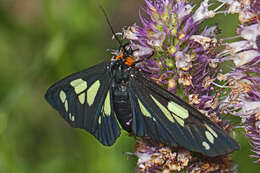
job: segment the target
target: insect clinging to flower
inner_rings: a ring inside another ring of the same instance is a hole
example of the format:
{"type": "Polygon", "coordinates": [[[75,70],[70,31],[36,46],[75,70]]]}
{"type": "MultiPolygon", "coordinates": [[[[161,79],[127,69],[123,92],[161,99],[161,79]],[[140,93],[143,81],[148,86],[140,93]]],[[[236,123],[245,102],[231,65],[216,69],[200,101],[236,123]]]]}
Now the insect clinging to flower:
{"type": "MultiPolygon", "coordinates": [[[[128,44],[123,44],[111,27],[114,37],[118,40],[120,47],[116,54],[110,61],[106,61],[70,75],[51,86],[46,93],[45,97],[49,104],[60,113],[60,114],[72,127],[84,129],[93,135],[104,145],[113,145],[120,134],[120,126],[128,132],[140,137],[148,137],[156,141],[175,147],[182,147],[192,151],[200,153],[207,156],[218,156],[228,154],[240,148],[237,142],[233,139],[222,129],[196,109],[174,94],[168,91],[148,77],[150,74],[135,66],[152,57],[157,52],[154,50],[146,57],[139,61],[133,54],[139,49],[134,49],[128,44]]],[[[105,13],[107,21],[111,25],[105,13]]]]}

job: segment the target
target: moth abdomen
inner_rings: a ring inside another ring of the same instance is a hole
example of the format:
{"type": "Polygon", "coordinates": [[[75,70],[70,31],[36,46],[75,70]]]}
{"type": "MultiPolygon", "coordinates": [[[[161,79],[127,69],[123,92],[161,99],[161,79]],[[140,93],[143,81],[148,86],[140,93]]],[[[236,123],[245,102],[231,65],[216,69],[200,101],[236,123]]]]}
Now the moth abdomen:
{"type": "Polygon", "coordinates": [[[114,108],[117,118],[123,129],[129,132],[131,132],[132,120],[132,110],[131,105],[129,99],[129,95],[127,90],[128,89],[121,86],[119,86],[115,88],[114,87],[113,94],[114,108]]]}

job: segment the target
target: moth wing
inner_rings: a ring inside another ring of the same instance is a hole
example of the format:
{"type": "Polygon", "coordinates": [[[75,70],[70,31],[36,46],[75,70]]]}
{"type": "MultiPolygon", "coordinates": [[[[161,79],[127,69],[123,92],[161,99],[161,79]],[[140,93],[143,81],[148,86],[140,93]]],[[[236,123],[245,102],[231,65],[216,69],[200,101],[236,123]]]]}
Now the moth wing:
{"type": "Polygon", "coordinates": [[[107,69],[109,62],[103,62],[87,69],[70,75],[56,83],[47,90],[45,97],[49,104],[60,113],[60,114],[72,127],[85,129],[97,138],[102,144],[107,145],[112,145],[120,134],[120,129],[116,120],[114,110],[112,99],[111,86],[112,79],[107,69]]]}
{"type": "Polygon", "coordinates": [[[137,72],[130,80],[130,98],[133,111],[133,132],[138,136],[147,136],[172,146],[180,146],[192,151],[198,152],[210,156],[216,156],[230,153],[235,150],[239,149],[239,146],[236,141],[231,138],[227,133],[197,110],[173,94],[161,87],[151,80],[146,78],[142,72],[137,72]]]}

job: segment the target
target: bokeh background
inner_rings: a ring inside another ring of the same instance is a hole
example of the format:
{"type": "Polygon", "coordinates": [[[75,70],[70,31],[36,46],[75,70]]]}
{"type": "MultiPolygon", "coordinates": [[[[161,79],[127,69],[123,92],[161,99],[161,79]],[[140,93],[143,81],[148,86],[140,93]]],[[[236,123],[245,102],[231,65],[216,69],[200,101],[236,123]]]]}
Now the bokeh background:
{"type": "MultiPolygon", "coordinates": [[[[0,173],[98,173],[134,173],[136,158],[123,153],[133,151],[135,141],[124,132],[113,147],[104,147],[91,135],[82,130],[71,128],[47,103],[44,99],[45,91],[50,85],[69,74],[88,67],[104,60],[108,60],[112,56],[105,50],[111,48],[118,49],[118,44],[111,40],[111,32],[98,5],[102,4],[106,10],[116,31],[120,31],[122,27],[135,23],[139,23],[138,14],[140,8],[143,4],[143,0],[106,0],[100,1],[91,0],[0,0],[0,102],[0,173]]],[[[237,138],[241,145],[241,150],[234,153],[234,160],[238,163],[240,172],[260,172],[260,166],[252,163],[253,159],[249,158],[250,150],[247,139],[240,130],[237,138]]],[[[235,16],[226,16],[220,15],[214,20],[209,20],[207,24],[219,23],[222,32],[220,36],[234,35],[235,27],[239,25],[235,16]]]]}

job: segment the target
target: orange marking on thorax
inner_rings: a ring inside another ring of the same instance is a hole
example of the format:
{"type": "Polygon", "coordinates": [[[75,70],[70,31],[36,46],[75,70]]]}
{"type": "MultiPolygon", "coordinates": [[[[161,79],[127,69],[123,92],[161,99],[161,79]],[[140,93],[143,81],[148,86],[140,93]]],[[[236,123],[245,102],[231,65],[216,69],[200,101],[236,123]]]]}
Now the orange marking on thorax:
{"type": "Polygon", "coordinates": [[[116,60],[122,59],[123,58],[123,54],[122,53],[118,56],[116,56],[116,60]]]}
{"type": "Polygon", "coordinates": [[[131,66],[133,65],[134,61],[132,57],[127,57],[125,63],[126,65],[131,66]]]}

